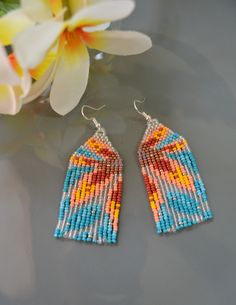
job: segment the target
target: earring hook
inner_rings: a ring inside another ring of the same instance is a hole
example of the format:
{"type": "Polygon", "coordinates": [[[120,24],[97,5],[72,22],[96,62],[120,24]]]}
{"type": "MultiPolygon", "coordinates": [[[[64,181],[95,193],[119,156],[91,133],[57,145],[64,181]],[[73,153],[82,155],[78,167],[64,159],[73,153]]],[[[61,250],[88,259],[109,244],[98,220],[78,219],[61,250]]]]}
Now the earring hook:
{"type": "Polygon", "coordinates": [[[146,112],[142,111],[139,110],[137,106],[137,103],[141,104],[145,102],[145,99],[142,100],[142,101],[135,99],[134,102],[134,107],[137,112],[142,115],[143,115],[146,120],[151,120],[151,116],[149,116],[146,112]]]}
{"type": "Polygon", "coordinates": [[[97,129],[98,128],[100,130],[102,129],[100,124],[96,119],[95,117],[89,117],[85,115],[84,110],[86,108],[92,109],[93,110],[98,111],[104,108],[106,106],[105,104],[97,108],[95,108],[91,106],[87,105],[83,105],[81,108],[81,113],[83,117],[87,120],[89,120],[93,121],[93,122],[97,129]]]}

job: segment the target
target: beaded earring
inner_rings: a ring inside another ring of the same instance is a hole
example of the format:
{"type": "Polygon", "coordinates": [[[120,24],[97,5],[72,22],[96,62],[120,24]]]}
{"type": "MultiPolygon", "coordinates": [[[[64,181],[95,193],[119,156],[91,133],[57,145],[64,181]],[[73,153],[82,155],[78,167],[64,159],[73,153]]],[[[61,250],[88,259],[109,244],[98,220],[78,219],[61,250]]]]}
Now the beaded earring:
{"type": "Polygon", "coordinates": [[[58,238],[66,238],[81,241],[102,244],[113,244],[117,243],[118,224],[121,202],[122,174],[122,160],[117,152],[113,147],[104,130],[94,117],[89,118],[84,113],[85,107],[95,110],[101,110],[105,105],[97,109],[84,105],[81,110],[81,112],[84,118],[93,122],[97,129],[94,135],[75,151],[70,158],[67,172],[64,184],[62,197],[59,209],[58,223],[55,232],[54,236],[58,238]]]}
{"type": "Polygon", "coordinates": [[[140,111],[137,107],[136,103],[143,103],[137,100],[134,103],[134,107],[139,114],[143,115],[147,122],[147,127],[138,149],[138,157],[147,191],[150,204],[154,217],[157,234],[172,232],[206,221],[212,218],[212,213],[208,205],[206,191],[202,180],[199,174],[198,168],[194,157],[185,139],[145,113],[140,111]]]}

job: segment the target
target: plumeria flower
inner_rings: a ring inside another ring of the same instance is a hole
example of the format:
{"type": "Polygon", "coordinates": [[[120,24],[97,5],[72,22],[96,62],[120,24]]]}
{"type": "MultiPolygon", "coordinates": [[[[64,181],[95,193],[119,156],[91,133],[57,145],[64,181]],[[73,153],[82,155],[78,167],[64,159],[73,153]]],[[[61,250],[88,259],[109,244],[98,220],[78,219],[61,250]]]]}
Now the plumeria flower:
{"type": "Polygon", "coordinates": [[[16,71],[13,67],[11,63],[3,46],[0,44],[0,114],[9,114],[13,115],[17,113],[21,109],[23,102],[24,97],[28,94],[31,84],[31,78],[29,74],[25,71],[21,70],[16,71]]]}
{"type": "Polygon", "coordinates": [[[45,86],[44,81],[42,75],[48,75],[50,71],[48,68],[55,59],[55,51],[50,51],[49,53],[41,63],[35,68],[28,71],[22,69],[17,60],[14,53],[7,55],[5,48],[0,44],[0,114],[14,114],[18,113],[22,106],[27,103],[32,101],[45,91],[45,86]],[[31,85],[31,79],[35,82],[31,85]]]}
{"type": "Polygon", "coordinates": [[[110,22],[119,20],[128,16],[133,10],[135,6],[134,2],[129,0],[111,1],[100,1],[84,7],[81,1],[72,0],[67,2],[71,5],[67,8],[67,12],[63,6],[64,1],[56,0],[23,0],[21,2],[23,10],[36,21],[41,21],[36,23],[17,34],[13,44],[15,53],[20,64],[24,69],[32,69],[38,65],[45,57],[52,48],[57,47],[57,57],[50,75],[53,75],[53,81],[50,96],[50,102],[53,109],[59,114],[64,115],[71,111],[78,103],[83,95],[87,85],[89,73],[89,57],[88,48],[94,49],[114,55],[130,55],[142,53],[151,47],[151,41],[149,37],[141,33],[133,31],[105,31],[110,22]],[[62,20],[63,12],[65,17],[62,20]],[[67,17],[70,8],[69,17],[67,17]]]}
{"type": "MultiPolygon", "coordinates": [[[[22,7],[13,11],[12,11],[0,18],[0,37],[2,54],[5,54],[5,50],[3,51],[2,45],[5,46],[11,45],[16,35],[20,32],[35,24],[35,16],[32,11],[32,18],[30,18],[30,11],[26,9],[29,8],[28,1],[21,0],[25,2],[24,9],[22,7]]],[[[21,102],[17,102],[18,99],[15,100],[20,108],[18,110],[21,108],[21,104],[27,103],[32,101],[42,94],[48,87],[52,81],[54,73],[55,50],[54,52],[53,48],[47,55],[41,63],[35,68],[30,70],[28,75],[26,72],[26,69],[24,69],[24,78],[27,74],[27,80],[29,73],[33,79],[38,81],[33,83],[28,92],[24,92],[23,96],[20,97],[21,102]]],[[[13,52],[8,58],[10,62],[8,63],[18,76],[20,78],[23,74],[23,70],[19,64],[13,52]]],[[[0,71],[1,75],[4,75],[2,67],[5,65],[2,60],[6,61],[6,56],[2,56],[0,60],[0,71]]],[[[7,105],[6,99],[2,103],[2,107],[9,107],[6,109],[10,109],[11,102],[7,105]]],[[[2,84],[5,84],[5,78],[0,79],[2,84]]],[[[54,14],[53,12],[56,8],[52,6],[52,14],[54,14]]],[[[83,0],[77,0],[80,2],[83,0]]],[[[0,113],[3,113],[0,109],[0,113]]],[[[51,19],[53,16],[51,14],[51,19]]],[[[52,0],[52,4],[54,1],[52,0]]]]}
{"type": "MultiPolygon", "coordinates": [[[[0,96],[2,97],[0,109],[0,113],[5,114],[15,114],[20,110],[22,105],[32,101],[42,94],[49,86],[53,79],[55,68],[55,51],[50,51],[42,62],[36,68],[30,69],[29,73],[33,79],[38,81],[33,83],[29,91],[28,92],[29,87],[25,90],[23,95],[19,95],[20,90],[16,90],[23,74],[23,71],[13,53],[8,57],[9,61],[7,61],[5,51],[2,47],[2,45],[7,46],[12,44],[13,40],[18,33],[38,22],[54,17],[61,18],[60,14],[63,10],[61,1],[54,0],[42,1],[35,1],[21,0],[21,8],[12,11],[0,18],[0,40],[2,44],[0,46],[1,50],[0,67],[1,81],[0,79],[1,92],[0,96]],[[6,71],[6,66],[8,71],[13,71],[12,75],[17,75],[17,84],[8,78],[3,76],[6,71]]],[[[103,1],[101,0],[69,0],[68,3],[70,11],[73,12],[95,1],[103,1]]],[[[26,72],[25,72],[23,79],[31,80],[26,72]]]]}

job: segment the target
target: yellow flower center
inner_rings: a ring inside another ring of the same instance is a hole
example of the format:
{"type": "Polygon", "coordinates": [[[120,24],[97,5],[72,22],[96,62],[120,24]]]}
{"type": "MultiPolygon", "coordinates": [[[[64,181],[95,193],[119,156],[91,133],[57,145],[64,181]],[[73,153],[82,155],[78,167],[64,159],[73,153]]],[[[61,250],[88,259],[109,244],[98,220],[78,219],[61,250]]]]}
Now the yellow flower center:
{"type": "Polygon", "coordinates": [[[89,42],[93,39],[90,33],[83,31],[83,30],[80,26],[73,31],[70,31],[67,29],[63,32],[60,38],[59,47],[69,53],[68,55],[73,56],[78,50],[78,49],[81,45],[81,43],[85,43],[89,42]]]}

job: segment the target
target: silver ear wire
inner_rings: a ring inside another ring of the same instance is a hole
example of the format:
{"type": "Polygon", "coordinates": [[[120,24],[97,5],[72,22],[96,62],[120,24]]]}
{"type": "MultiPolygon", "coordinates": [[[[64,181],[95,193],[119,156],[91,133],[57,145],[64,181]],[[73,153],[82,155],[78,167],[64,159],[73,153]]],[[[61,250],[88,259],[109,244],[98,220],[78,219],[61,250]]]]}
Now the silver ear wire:
{"type": "Polygon", "coordinates": [[[152,119],[151,116],[150,116],[146,113],[144,111],[140,111],[137,106],[137,103],[141,104],[145,102],[145,99],[142,100],[142,101],[135,99],[134,102],[134,107],[137,112],[143,116],[144,116],[144,118],[148,121],[150,121],[152,119]]]}
{"type": "Polygon", "coordinates": [[[86,108],[87,108],[98,111],[104,108],[107,105],[102,105],[101,107],[97,108],[92,107],[88,105],[83,105],[81,108],[81,113],[83,117],[87,120],[92,121],[98,130],[99,131],[103,132],[104,134],[105,130],[101,127],[101,124],[97,121],[95,117],[89,117],[85,115],[84,110],[86,108]]]}

